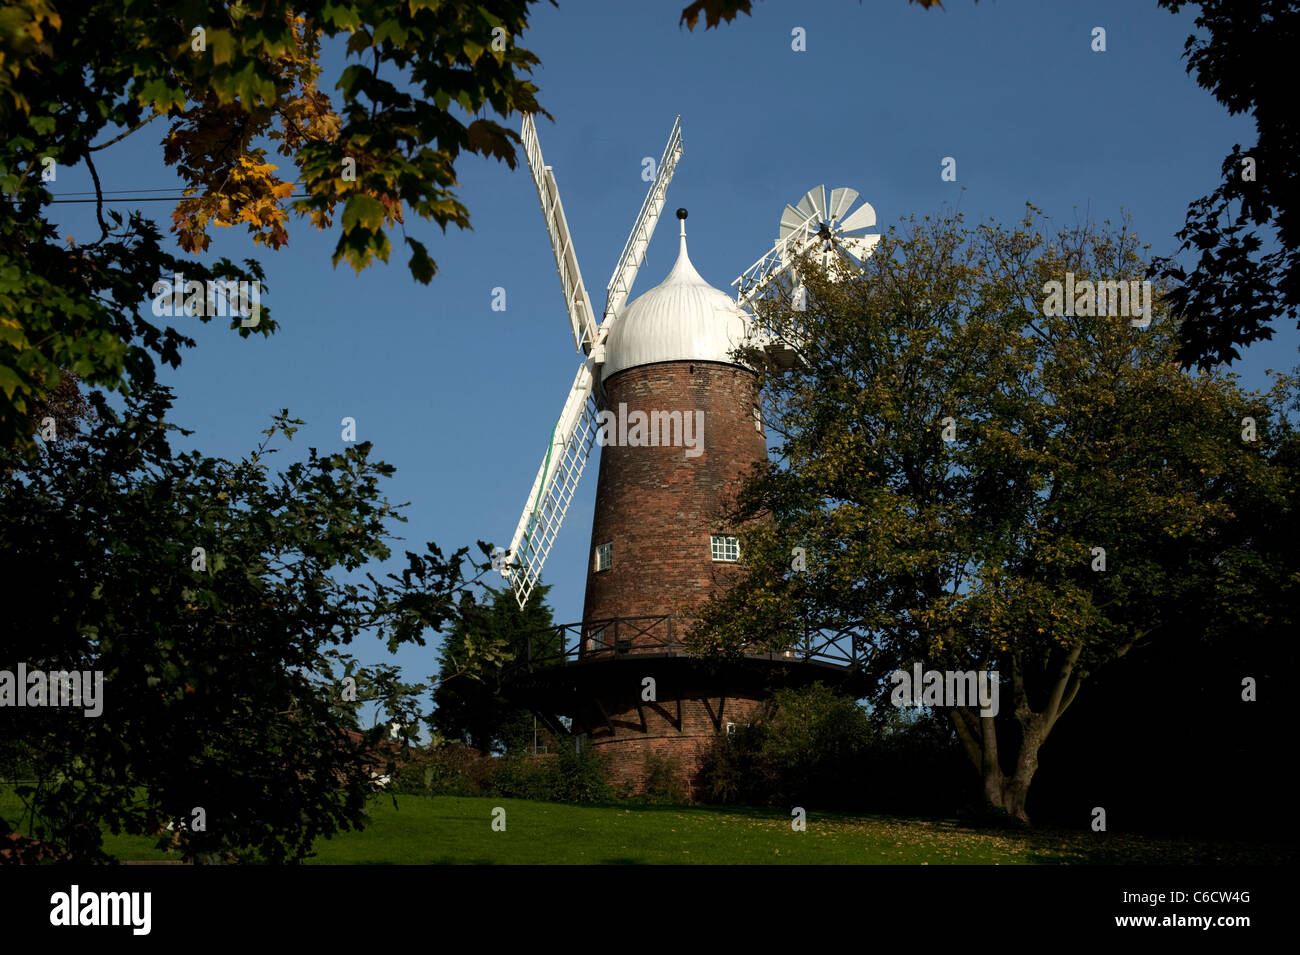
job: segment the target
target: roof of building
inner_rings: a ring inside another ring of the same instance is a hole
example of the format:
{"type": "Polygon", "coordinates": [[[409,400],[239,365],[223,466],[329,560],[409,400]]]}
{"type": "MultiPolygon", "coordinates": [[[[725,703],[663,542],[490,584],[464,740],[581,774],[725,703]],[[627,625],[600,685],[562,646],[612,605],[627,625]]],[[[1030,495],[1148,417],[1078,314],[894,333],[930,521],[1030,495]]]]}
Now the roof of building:
{"type": "Polygon", "coordinates": [[[664,281],[632,301],[610,330],[607,342],[603,379],[628,368],[666,361],[711,361],[739,364],[729,354],[745,339],[748,321],[730,296],[707,283],[696,271],[688,256],[683,220],[678,259],[664,281]]]}

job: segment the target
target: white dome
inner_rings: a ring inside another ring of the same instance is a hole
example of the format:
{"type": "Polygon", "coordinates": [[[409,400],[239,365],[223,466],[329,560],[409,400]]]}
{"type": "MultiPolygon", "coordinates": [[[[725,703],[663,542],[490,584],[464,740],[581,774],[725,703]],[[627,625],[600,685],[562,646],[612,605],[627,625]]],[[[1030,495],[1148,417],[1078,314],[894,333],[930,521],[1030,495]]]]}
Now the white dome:
{"type": "Polygon", "coordinates": [[[665,361],[711,361],[738,364],[730,353],[746,338],[747,320],[727,293],[709,285],[695,270],[689,259],[683,231],[678,260],[664,281],[637,298],[628,306],[609,331],[602,380],[624,369],[665,361]]]}

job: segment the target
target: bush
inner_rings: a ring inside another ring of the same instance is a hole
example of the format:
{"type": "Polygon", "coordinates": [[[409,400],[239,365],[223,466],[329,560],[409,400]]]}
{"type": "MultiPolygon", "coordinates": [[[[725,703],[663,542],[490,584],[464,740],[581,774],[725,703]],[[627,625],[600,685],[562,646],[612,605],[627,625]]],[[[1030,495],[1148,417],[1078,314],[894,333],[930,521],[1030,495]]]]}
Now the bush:
{"type": "Polygon", "coordinates": [[[736,726],[734,735],[720,734],[704,756],[701,767],[702,795],[705,802],[716,804],[760,804],[766,801],[765,793],[771,788],[759,779],[763,775],[760,765],[763,731],[760,724],[752,727],[736,726]]]}
{"type": "Polygon", "coordinates": [[[590,749],[579,750],[568,741],[562,743],[554,759],[555,771],[555,782],[552,800],[579,803],[593,803],[609,801],[612,797],[612,789],[604,762],[590,749]]]}
{"type": "Polygon", "coordinates": [[[589,751],[578,751],[570,741],[563,741],[554,754],[512,754],[500,759],[493,781],[493,792],[503,797],[575,803],[589,803],[609,801],[612,794],[606,770],[599,757],[589,751]]]}
{"type": "Polygon", "coordinates": [[[709,801],[763,805],[796,805],[815,803],[823,807],[848,807],[860,793],[864,761],[876,737],[866,711],[856,702],[818,683],[805,688],[778,690],[750,727],[737,727],[733,736],[720,735],[705,759],[703,769],[704,792],[709,801]]]}
{"type": "Polygon", "coordinates": [[[955,740],[945,714],[919,714],[890,707],[873,717],[855,701],[816,684],[807,688],[779,690],[750,727],[737,727],[734,736],[719,736],[703,762],[704,799],[712,803],[780,806],[809,805],[840,810],[950,815],[979,794],[969,783],[977,782],[955,740]]]}
{"type": "Polygon", "coordinates": [[[429,795],[475,796],[490,793],[496,768],[494,760],[484,757],[476,750],[459,743],[451,743],[422,750],[401,765],[394,777],[391,789],[398,793],[429,795]]]}
{"type": "Polygon", "coordinates": [[[512,753],[498,759],[492,783],[492,793],[503,797],[533,800],[554,800],[556,773],[553,768],[557,756],[549,754],[534,755],[522,753],[512,753]]]}
{"type": "Polygon", "coordinates": [[[680,762],[670,757],[651,751],[646,754],[644,765],[645,788],[643,794],[633,798],[637,801],[653,804],[683,804],[689,801],[689,795],[682,777],[680,762]]]}

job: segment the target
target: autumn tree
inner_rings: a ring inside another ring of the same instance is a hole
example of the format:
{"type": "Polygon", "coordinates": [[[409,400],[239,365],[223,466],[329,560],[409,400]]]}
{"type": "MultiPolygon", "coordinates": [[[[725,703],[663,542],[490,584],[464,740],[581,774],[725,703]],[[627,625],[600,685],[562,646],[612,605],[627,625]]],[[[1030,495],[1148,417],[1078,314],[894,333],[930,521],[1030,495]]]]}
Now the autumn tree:
{"type": "MultiPolygon", "coordinates": [[[[538,60],[518,43],[532,0],[486,0],[482,3],[334,2],[85,4],[74,15],[49,0],[21,0],[0,11],[0,357],[0,445],[35,446],[26,424],[31,406],[68,370],[91,385],[124,391],[148,387],[158,362],[176,366],[192,341],[181,322],[159,321],[150,308],[155,281],[178,272],[197,283],[265,280],[256,260],[202,262],[190,256],[207,249],[213,228],[244,226],[257,244],[276,250],[288,243],[290,211],[322,229],[339,226],[333,261],[361,269],[392,254],[391,230],[400,228],[414,278],[428,283],[437,267],[418,235],[408,234],[410,216],[467,229],[470,215],[456,194],[455,162],[466,151],[514,163],[517,134],[487,117],[540,110],[528,75],[538,60]],[[159,229],[138,211],[122,215],[104,208],[97,154],[132,136],[159,136],[164,160],[186,183],[171,219],[180,254],[168,251],[159,229]],[[84,165],[95,185],[98,235],[65,239],[58,234],[51,207],[58,170],[84,165]],[[322,77],[321,45],[344,39],[349,61],[337,76],[322,77]]],[[[243,336],[273,333],[276,323],[265,305],[256,317],[232,314],[229,326],[243,336]]]]}
{"type": "MultiPolygon", "coordinates": [[[[804,362],[785,376],[765,364],[762,351],[744,352],[763,372],[769,426],[780,436],[779,460],[750,477],[734,516],[751,573],[741,585],[707,605],[692,643],[696,652],[789,647],[808,628],[854,635],[867,646],[879,706],[892,706],[890,673],[896,669],[987,670],[999,673],[999,714],[981,714],[977,704],[947,710],[991,808],[1027,822],[1026,804],[1040,749],[1095,672],[1147,643],[1191,640],[1211,627],[1287,628],[1296,604],[1296,561],[1258,547],[1261,514],[1277,519],[1294,508],[1294,461],[1274,453],[1295,439],[1283,398],[1292,381],[1278,376],[1268,394],[1244,393],[1229,373],[1189,373],[1177,364],[1178,330],[1153,295],[1153,315],[1117,313],[1115,298],[1099,308],[1087,294],[1100,282],[1137,281],[1146,267],[1132,233],[1085,226],[1046,236],[1031,206],[1019,225],[966,227],[959,216],[909,221],[888,233],[861,273],[827,277],[805,260],[806,311],[771,301],[760,306],[763,323],[800,353],[804,362]],[[1058,309],[1051,300],[1052,282],[1071,283],[1080,298],[1058,309]]],[[[1224,672],[1224,693],[1236,699],[1242,674],[1224,672]]]]}

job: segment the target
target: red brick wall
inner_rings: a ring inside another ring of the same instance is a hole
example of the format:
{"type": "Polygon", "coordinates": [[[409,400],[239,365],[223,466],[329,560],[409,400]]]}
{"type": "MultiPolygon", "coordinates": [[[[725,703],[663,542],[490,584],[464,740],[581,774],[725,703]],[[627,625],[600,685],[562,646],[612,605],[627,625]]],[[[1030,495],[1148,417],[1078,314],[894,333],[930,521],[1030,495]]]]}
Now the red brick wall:
{"type": "MultiPolygon", "coordinates": [[[[606,407],[616,412],[623,402],[627,412],[680,411],[685,416],[704,411],[700,455],[687,458],[685,447],[602,446],[588,569],[584,621],[672,614],[679,618],[733,581],[740,568],[712,560],[709,535],[736,529],[718,522],[754,463],[766,460],[765,435],[755,429],[756,377],[738,366],[715,363],[671,362],[628,369],[605,381],[606,407]],[[611,569],[595,572],[595,546],[613,542],[611,569]]],[[[756,687],[740,691],[723,676],[673,686],[660,682],[658,703],[640,703],[640,681],[624,668],[612,668],[608,683],[576,719],[587,730],[589,744],[605,759],[615,785],[633,793],[644,791],[646,756],[652,752],[676,762],[689,794],[698,795],[700,760],[728,721],[748,723],[763,699],[756,687]],[[677,699],[681,699],[681,723],[677,723],[677,699]]],[[[629,641],[634,652],[651,641],[622,626],[618,636],[629,641]]],[[[667,631],[659,625],[652,634],[662,640],[667,631]]],[[[675,629],[687,621],[673,619],[675,629]]]]}
{"type": "Polygon", "coordinates": [[[651,752],[674,763],[688,797],[700,795],[700,768],[703,757],[719,733],[725,733],[727,721],[743,724],[750,722],[762,703],[761,693],[750,690],[724,694],[719,686],[702,683],[659,694],[658,703],[640,702],[639,695],[615,695],[613,688],[601,695],[604,714],[594,707],[582,715],[588,728],[587,744],[603,758],[614,787],[630,795],[645,792],[647,757],[651,752]],[[679,730],[677,700],[681,698],[681,725],[679,730]]]}
{"type": "Polygon", "coordinates": [[[628,411],[704,411],[701,455],[687,458],[684,447],[602,447],[590,550],[584,620],[675,614],[699,605],[715,588],[727,586],[737,568],[711,560],[710,533],[735,529],[718,525],[722,505],[733,498],[752,464],[766,460],[765,437],[754,428],[753,408],[756,401],[755,375],[737,366],[709,363],[672,362],[638,367],[617,374],[605,383],[607,406],[614,411],[624,402],[628,411]],[[611,569],[595,572],[595,546],[607,542],[613,542],[611,569]]]}

